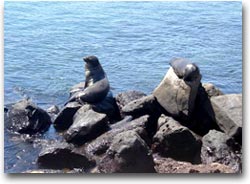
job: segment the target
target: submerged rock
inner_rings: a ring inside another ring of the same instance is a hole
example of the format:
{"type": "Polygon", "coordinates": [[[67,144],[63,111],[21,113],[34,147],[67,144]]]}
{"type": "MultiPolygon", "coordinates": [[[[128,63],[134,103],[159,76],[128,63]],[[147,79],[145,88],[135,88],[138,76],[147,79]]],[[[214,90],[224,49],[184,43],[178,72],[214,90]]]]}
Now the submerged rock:
{"type": "Polygon", "coordinates": [[[211,164],[209,163],[217,162],[228,166],[234,170],[234,172],[241,172],[242,168],[241,163],[241,151],[239,146],[239,148],[232,138],[231,138],[224,133],[214,130],[210,130],[209,133],[202,138],[203,146],[202,144],[201,154],[202,162],[206,164],[211,164]]]}
{"type": "Polygon", "coordinates": [[[88,141],[97,137],[108,129],[108,120],[106,114],[104,114],[98,113],[90,109],[91,110],[86,110],[84,105],[81,109],[79,109],[74,117],[74,121],[64,136],[67,142],[71,142],[77,144],[82,144],[88,141]]]}
{"type": "Polygon", "coordinates": [[[67,103],[66,106],[64,106],[58,115],[53,123],[55,128],[55,129],[60,130],[65,130],[69,128],[72,125],[73,121],[73,117],[76,112],[82,105],[77,102],[69,102],[71,103],[67,103]]]}
{"type": "Polygon", "coordinates": [[[74,151],[74,146],[65,142],[54,142],[56,143],[50,144],[45,146],[39,155],[37,162],[38,162],[40,168],[55,169],[68,169],[81,168],[85,170],[89,169],[95,165],[95,162],[92,160],[86,155],[85,154],[74,151]]]}
{"type": "Polygon", "coordinates": [[[117,134],[114,138],[111,145],[106,154],[99,164],[98,167],[101,173],[151,173],[155,172],[154,167],[153,158],[147,145],[136,132],[131,130],[117,134]]]}
{"type": "Polygon", "coordinates": [[[230,94],[226,95],[218,96],[211,98],[211,103],[215,114],[215,118],[217,123],[221,130],[225,132],[228,135],[235,138],[241,145],[242,141],[242,94],[230,94]]]}
{"type": "Polygon", "coordinates": [[[191,62],[187,62],[185,59],[176,59],[171,62],[173,67],[170,68],[164,78],[158,86],[154,91],[153,94],[156,98],[159,104],[173,117],[186,120],[190,118],[193,112],[196,97],[199,85],[200,85],[201,76],[199,72],[199,68],[191,62]],[[178,64],[174,62],[178,61],[178,64]],[[190,69],[189,65],[192,66],[190,69]],[[192,67],[192,72],[191,70],[192,67]]]}
{"type": "Polygon", "coordinates": [[[153,138],[153,151],[165,157],[169,157],[182,161],[188,161],[194,163],[200,163],[200,158],[201,142],[200,138],[187,128],[181,125],[181,124],[170,117],[165,117],[167,116],[163,115],[159,118],[158,122],[159,128],[153,138]]]}
{"type": "Polygon", "coordinates": [[[24,99],[18,102],[11,106],[7,113],[7,120],[6,124],[8,129],[13,132],[17,132],[23,134],[31,134],[42,133],[46,131],[47,131],[51,124],[51,120],[50,117],[47,112],[35,105],[32,101],[24,99]]]}

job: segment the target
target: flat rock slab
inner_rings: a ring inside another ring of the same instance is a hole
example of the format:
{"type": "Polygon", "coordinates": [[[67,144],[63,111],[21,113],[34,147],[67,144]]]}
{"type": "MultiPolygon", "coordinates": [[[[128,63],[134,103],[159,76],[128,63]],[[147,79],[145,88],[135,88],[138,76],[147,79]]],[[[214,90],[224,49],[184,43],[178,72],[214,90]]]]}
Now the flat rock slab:
{"type": "Polygon", "coordinates": [[[86,111],[84,105],[79,111],[74,118],[74,122],[73,123],[67,131],[64,136],[67,142],[69,142],[77,144],[82,144],[88,141],[97,137],[108,129],[108,119],[106,114],[97,113],[91,109],[86,111]],[[80,110],[84,109],[83,110],[83,111],[80,110]]]}
{"type": "Polygon", "coordinates": [[[40,168],[53,169],[70,169],[79,168],[88,169],[94,166],[95,162],[93,161],[87,156],[74,151],[74,146],[65,142],[56,142],[45,146],[40,153],[37,161],[40,168]]]}
{"type": "Polygon", "coordinates": [[[154,155],[154,158],[155,168],[158,174],[159,173],[164,174],[169,173],[167,174],[176,173],[184,173],[182,174],[189,173],[195,174],[200,173],[234,173],[234,171],[229,167],[225,165],[217,163],[206,164],[202,164],[194,165],[188,162],[178,161],[174,160],[170,158],[165,158],[157,156],[154,155]]]}
{"type": "Polygon", "coordinates": [[[216,121],[221,130],[225,132],[228,135],[236,138],[237,141],[241,143],[242,141],[242,94],[227,94],[229,95],[224,95],[213,97],[211,98],[211,102],[214,112],[216,121]]]}
{"type": "Polygon", "coordinates": [[[216,162],[229,166],[235,172],[241,172],[241,150],[239,149],[234,149],[237,145],[232,138],[227,135],[224,133],[214,130],[210,130],[208,134],[205,135],[202,139],[203,144],[202,145],[201,154],[202,162],[205,164],[209,164],[215,162],[216,162]]]}
{"type": "Polygon", "coordinates": [[[111,145],[103,159],[99,162],[98,168],[101,173],[155,173],[152,154],[150,152],[148,147],[141,137],[134,131],[130,129],[130,131],[123,132],[116,135],[113,140],[111,145]]]}
{"type": "Polygon", "coordinates": [[[153,143],[152,147],[154,152],[159,154],[165,157],[170,157],[176,159],[174,160],[187,161],[194,163],[200,163],[200,156],[201,142],[200,138],[186,127],[182,126],[179,122],[175,121],[173,118],[162,115],[159,119],[158,124],[159,128],[153,138],[153,143]]]}

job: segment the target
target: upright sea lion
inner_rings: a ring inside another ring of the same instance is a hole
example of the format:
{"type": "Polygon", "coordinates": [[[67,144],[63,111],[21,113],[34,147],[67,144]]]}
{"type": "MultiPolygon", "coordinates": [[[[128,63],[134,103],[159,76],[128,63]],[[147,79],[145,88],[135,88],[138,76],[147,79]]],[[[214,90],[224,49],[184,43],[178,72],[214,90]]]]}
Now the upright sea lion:
{"type": "Polygon", "coordinates": [[[85,61],[85,84],[83,89],[80,89],[74,93],[73,93],[68,102],[77,101],[81,103],[85,102],[90,103],[96,103],[102,101],[107,95],[110,89],[109,82],[107,77],[102,67],[99,62],[98,58],[94,56],[89,56],[82,59],[85,61]]]}
{"type": "Polygon", "coordinates": [[[177,76],[185,81],[193,81],[199,77],[200,77],[200,72],[198,66],[190,61],[186,59],[180,58],[176,58],[170,61],[170,65],[171,65],[174,71],[177,76]]]}

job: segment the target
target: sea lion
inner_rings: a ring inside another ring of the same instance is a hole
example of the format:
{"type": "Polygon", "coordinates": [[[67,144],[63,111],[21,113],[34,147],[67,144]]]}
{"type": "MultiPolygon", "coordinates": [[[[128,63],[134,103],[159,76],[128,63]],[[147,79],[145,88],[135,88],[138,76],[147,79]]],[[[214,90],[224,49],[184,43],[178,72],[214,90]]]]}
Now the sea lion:
{"type": "Polygon", "coordinates": [[[198,66],[190,61],[186,59],[180,58],[175,58],[170,61],[170,64],[174,71],[177,76],[185,81],[191,81],[189,82],[196,80],[199,76],[200,78],[200,72],[198,66]]]}
{"type": "Polygon", "coordinates": [[[88,103],[96,103],[102,101],[107,95],[110,89],[109,82],[107,77],[102,67],[99,62],[98,58],[95,56],[88,56],[84,58],[83,59],[85,63],[85,81],[84,88],[78,89],[80,90],[73,93],[68,102],[77,101],[81,103],[87,102],[88,103]]]}

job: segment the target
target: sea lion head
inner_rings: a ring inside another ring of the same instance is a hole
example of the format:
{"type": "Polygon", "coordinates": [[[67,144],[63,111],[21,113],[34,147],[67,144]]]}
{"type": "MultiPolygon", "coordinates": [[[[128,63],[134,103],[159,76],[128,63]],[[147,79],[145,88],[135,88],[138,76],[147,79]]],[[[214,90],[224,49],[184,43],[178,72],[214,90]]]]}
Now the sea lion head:
{"type": "Polygon", "coordinates": [[[184,80],[189,82],[194,81],[199,77],[200,77],[200,73],[199,69],[197,65],[193,63],[188,64],[186,65],[183,78],[184,80]]]}
{"type": "Polygon", "coordinates": [[[92,68],[100,66],[100,64],[98,58],[95,56],[86,56],[88,57],[84,57],[83,59],[86,64],[86,66],[92,68]]]}

